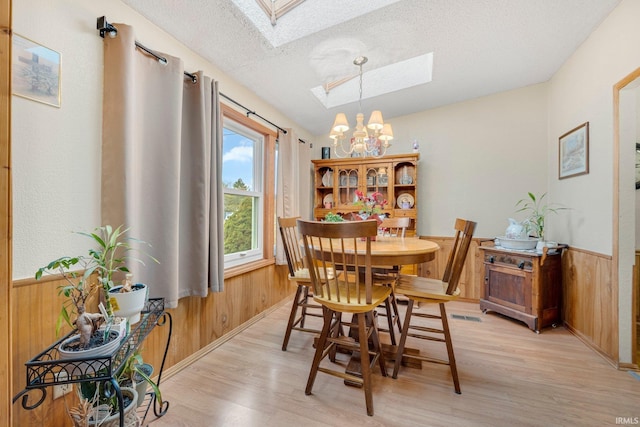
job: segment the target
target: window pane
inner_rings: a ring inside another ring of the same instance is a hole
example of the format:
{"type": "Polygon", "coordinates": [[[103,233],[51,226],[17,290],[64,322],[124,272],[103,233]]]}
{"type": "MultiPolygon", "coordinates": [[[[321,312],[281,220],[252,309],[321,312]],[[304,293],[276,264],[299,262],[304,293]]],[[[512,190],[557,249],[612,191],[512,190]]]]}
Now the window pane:
{"type": "Polygon", "coordinates": [[[265,141],[264,135],[239,122],[224,119],[222,177],[224,192],[224,248],[225,268],[228,268],[263,259],[263,250],[264,226],[263,222],[264,200],[262,177],[264,165],[263,148],[265,141]]]}
{"type": "Polygon", "coordinates": [[[224,255],[240,252],[244,252],[258,248],[258,240],[256,237],[256,231],[258,230],[257,197],[229,194],[224,194],[225,213],[224,228],[224,255]]]}
{"type": "Polygon", "coordinates": [[[224,128],[223,149],[223,159],[222,178],[224,187],[242,189],[251,191],[255,190],[254,171],[254,159],[256,140],[241,134],[226,124],[224,128]]]}

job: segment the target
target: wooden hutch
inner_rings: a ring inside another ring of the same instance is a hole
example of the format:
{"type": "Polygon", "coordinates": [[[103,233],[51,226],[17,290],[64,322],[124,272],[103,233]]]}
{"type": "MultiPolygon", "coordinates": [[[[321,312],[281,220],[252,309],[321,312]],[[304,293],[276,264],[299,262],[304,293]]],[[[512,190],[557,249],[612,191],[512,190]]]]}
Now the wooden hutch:
{"type": "Polygon", "coordinates": [[[357,200],[356,190],[360,190],[364,195],[370,195],[375,192],[380,192],[388,202],[383,211],[388,217],[411,217],[411,223],[406,236],[415,236],[417,212],[417,178],[419,154],[415,154],[389,155],[381,158],[355,157],[332,159],[313,160],[314,168],[314,198],[313,215],[316,220],[323,219],[328,212],[340,214],[344,216],[353,213],[358,213],[360,208],[353,203],[357,200]]]}

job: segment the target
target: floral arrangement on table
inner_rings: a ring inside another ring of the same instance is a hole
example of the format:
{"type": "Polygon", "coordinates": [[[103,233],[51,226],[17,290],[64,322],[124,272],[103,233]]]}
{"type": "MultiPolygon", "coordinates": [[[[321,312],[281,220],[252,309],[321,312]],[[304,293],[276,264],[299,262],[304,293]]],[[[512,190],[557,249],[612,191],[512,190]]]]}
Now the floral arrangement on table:
{"type": "Polygon", "coordinates": [[[356,189],[355,193],[357,197],[357,201],[354,202],[354,205],[360,208],[359,212],[361,219],[366,219],[374,215],[381,219],[381,215],[383,211],[384,207],[388,202],[380,192],[373,192],[370,196],[366,196],[360,191],[356,189]]]}

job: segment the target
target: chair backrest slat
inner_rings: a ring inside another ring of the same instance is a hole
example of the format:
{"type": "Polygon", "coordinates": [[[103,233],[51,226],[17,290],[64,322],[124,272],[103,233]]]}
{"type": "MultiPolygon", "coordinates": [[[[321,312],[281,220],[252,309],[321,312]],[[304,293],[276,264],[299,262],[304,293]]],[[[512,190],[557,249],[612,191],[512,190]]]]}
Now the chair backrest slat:
{"type": "Polygon", "coordinates": [[[475,222],[457,218],[455,224],[456,231],[453,245],[448,257],[447,264],[443,276],[442,281],[448,284],[446,293],[450,295],[456,292],[467,255],[476,225],[475,222]]]}
{"type": "Polygon", "coordinates": [[[370,304],[372,300],[371,243],[371,238],[377,235],[377,221],[360,221],[337,223],[299,220],[297,221],[299,233],[302,237],[309,272],[315,295],[330,301],[349,304],[370,304]]]}
{"type": "Polygon", "coordinates": [[[300,241],[297,230],[297,219],[300,217],[279,217],[278,222],[285,254],[287,261],[290,275],[294,276],[296,272],[305,268],[305,262],[299,242],[300,241]]]}
{"type": "Polygon", "coordinates": [[[400,237],[405,237],[405,233],[410,224],[411,219],[408,217],[395,217],[391,218],[387,218],[383,219],[379,227],[383,229],[388,229],[390,235],[394,235],[400,237]]]}

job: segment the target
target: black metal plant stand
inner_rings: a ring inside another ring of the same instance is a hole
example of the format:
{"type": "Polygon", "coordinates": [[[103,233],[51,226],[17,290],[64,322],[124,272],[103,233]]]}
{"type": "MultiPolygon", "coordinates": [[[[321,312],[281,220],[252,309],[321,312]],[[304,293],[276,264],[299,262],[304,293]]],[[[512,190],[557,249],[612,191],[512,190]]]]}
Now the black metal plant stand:
{"type": "MultiPolygon", "coordinates": [[[[46,387],[73,383],[102,382],[106,388],[112,387],[117,396],[119,408],[124,408],[124,402],[117,378],[129,357],[133,354],[151,331],[156,325],[163,326],[168,322],[169,326],[168,336],[157,382],[159,387],[170,342],[172,331],[172,318],[170,313],[165,312],[163,298],[148,299],[142,313],[142,318],[122,340],[117,349],[110,354],[99,357],[89,357],[60,360],[58,347],[60,343],[77,332],[75,330],[59,340],[25,364],[27,368],[27,386],[13,398],[13,404],[22,396],[22,408],[29,410],[35,409],[43,403],[46,397],[46,387]],[[33,390],[38,390],[41,394],[39,400],[29,405],[29,392],[33,390]],[[60,379],[59,373],[66,373],[66,379],[60,379]]],[[[155,416],[161,418],[167,411],[170,403],[163,399],[162,406],[158,402],[155,393],[152,391],[146,394],[151,396],[144,413],[143,424],[152,402],[155,416]]],[[[120,410],[120,427],[124,427],[124,411],[120,410]]]]}

